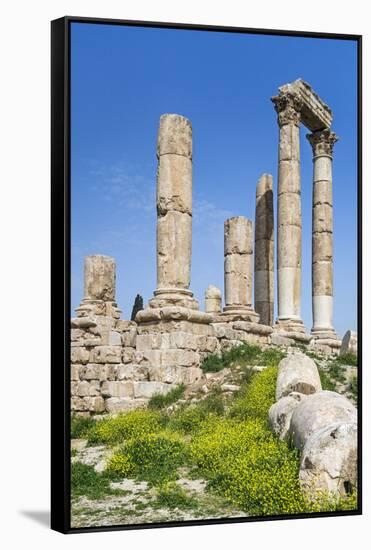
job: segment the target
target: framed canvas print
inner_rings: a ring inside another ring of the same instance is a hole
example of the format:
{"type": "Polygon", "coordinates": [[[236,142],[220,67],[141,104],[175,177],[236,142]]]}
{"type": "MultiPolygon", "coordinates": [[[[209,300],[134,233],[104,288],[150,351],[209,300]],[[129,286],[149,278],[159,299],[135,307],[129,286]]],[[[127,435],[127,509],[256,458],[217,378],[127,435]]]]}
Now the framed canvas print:
{"type": "Polygon", "coordinates": [[[361,223],[361,36],[66,17],[52,21],[52,528],[64,532],[155,527],[361,514],[361,223]]]}

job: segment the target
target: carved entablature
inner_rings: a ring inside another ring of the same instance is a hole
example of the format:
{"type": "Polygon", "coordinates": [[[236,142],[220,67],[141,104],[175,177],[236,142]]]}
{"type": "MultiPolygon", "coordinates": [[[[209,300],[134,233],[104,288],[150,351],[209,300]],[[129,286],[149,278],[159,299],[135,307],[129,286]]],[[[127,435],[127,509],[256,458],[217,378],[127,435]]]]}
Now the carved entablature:
{"type": "Polygon", "coordinates": [[[294,124],[299,126],[301,121],[301,117],[302,101],[298,94],[291,92],[292,91],[282,92],[280,91],[279,95],[271,98],[272,102],[274,103],[275,109],[278,114],[278,122],[280,127],[287,124],[294,124]]]}
{"type": "Polygon", "coordinates": [[[306,136],[312,147],[314,157],[322,155],[326,155],[332,157],[334,144],[339,140],[338,136],[333,132],[329,129],[324,129],[326,130],[317,131],[310,134],[306,136]]]}

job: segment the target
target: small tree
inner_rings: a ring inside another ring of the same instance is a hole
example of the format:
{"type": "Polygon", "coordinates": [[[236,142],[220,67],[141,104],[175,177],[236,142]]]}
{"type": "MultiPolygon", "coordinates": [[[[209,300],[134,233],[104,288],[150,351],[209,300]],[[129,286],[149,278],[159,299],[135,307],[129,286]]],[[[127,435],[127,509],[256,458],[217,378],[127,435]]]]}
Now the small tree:
{"type": "Polygon", "coordinates": [[[134,302],[133,309],[132,307],[131,321],[134,321],[137,313],[141,310],[143,310],[143,299],[141,295],[137,294],[134,302]]]}

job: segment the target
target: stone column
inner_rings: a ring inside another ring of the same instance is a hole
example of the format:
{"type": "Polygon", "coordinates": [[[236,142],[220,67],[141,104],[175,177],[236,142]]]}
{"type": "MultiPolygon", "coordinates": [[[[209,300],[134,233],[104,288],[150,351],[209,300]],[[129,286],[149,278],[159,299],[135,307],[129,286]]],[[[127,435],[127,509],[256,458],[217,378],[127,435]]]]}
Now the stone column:
{"type": "Polygon", "coordinates": [[[116,264],[114,258],[108,256],[98,255],[93,255],[89,256],[86,256],[84,262],[84,298],[94,300],[115,301],[116,270],[116,264]]]}
{"type": "Polygon", "coordinates": [[[117,307],[115,300],[116,272],[116,264],[114,258],[103,255],[91,255],[84,258],[84,297],[80,305],[76,310],[77,315],[80,317],[95,315],[111,317],[118,319],[121,312],[117,307]]]}
{"type": "Polygon", "coordinates": [[[221,307],[222,295],[220,289],[217,287],[210,284],[205,293],[205,309],[206,313],[217,314],[221,314],[221,307]]]}
{"type": "Polygon", "coordinates": [[[238,216],[226,220],[224,224],[224,249],[225,261],[224,266],[225,288],[225,306],[223,312],[228,315],[237,315],[239,318],[258,322],[259,317],[252,308],[252,282],[253,260],[253,226],[252,221],[242,216],[238,216]]]}
{"type": "Polygon", "coordinates": [[[192,233],[192,129],[190,121],[182,116],[174,114],[166,114],[161,116],[158,136],[157,153],[158,161],[157,184],[157,288],[154,293],[159,302],[151,305],[162,305],[168,301],[174,303],[191,298],[194,294],[189,290],[190,280],[192,233]]]}
{"type": "Polygon", "coordinates": [[[317,131],[307,136],[313,150],[313,206],[312,229],[312,299],[313,321],[312,334],[319,339],[337,339],[333,326],[333,211],[332,188],[332,159],[333,147],[338,138],[329,128],[321,131],[317,131]]]}
{"type": "Polygon", "coordinates": [[[256,190],[255,231],[254,275],[254,299],[255,311],[260,315],[260,323],[271,326],[273,325],[274,305],[274,226],[273,199],[273,177],[269,174],[263,174],[259,180],[256,190]]]}
{"type": "Polygon", "coordinates": [[[277,328],[284,331],[295,332],[304,332],[304,326],[301,317],[301,244],[302,237],[301,204],[300,160],[299,125],[300,125],[302,101],[296,93],[288,91],[280,91],[280,94],[272,99],[278,114],[279,134],[279,165],[278,188],[278,228],[277,233],[278,245],[277,249],[278,283],[278,311],[277,328]]]}

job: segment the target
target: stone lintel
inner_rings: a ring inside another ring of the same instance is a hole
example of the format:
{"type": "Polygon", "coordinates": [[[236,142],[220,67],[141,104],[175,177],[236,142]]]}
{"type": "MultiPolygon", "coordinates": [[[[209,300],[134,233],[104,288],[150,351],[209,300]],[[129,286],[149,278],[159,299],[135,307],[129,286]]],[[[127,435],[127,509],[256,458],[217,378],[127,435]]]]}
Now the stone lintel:
{"type": "Polygon", "coordinates": [[[314,91],[311,86],[302,79],[299,79],[295,81],[279,87],[280,95],[289,92],[296,93],[302,101],[301,114],[301,121],[307,128],[313,132],[327,128],[331,126],[333,115],[331,110],[314,91]]]}

